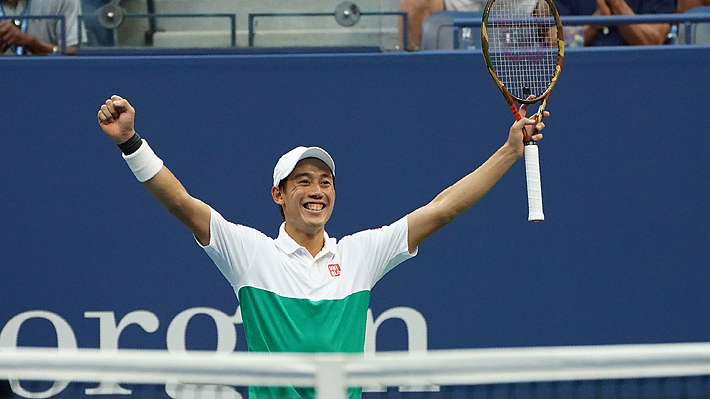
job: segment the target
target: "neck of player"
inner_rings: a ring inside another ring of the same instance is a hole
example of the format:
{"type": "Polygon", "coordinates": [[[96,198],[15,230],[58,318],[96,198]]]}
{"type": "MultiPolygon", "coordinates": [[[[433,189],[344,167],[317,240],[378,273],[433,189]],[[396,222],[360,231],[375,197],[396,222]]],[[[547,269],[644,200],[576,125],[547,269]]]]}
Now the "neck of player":
{"type": "Polygon", "coordinates": [[[297,243],[308,250],[312,257],[314,257],[324,248],[324,227],[311,232],[300,229],[287,221],[284,228],[287,234],[297,243]]]}

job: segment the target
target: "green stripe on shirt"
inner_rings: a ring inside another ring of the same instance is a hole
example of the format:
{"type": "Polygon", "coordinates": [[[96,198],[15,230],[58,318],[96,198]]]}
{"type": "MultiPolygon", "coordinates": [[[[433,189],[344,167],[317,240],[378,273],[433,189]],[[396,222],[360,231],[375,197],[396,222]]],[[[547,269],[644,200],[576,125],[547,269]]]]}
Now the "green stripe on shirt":
{"type": "Polygon", "coordinates": [[[248,286],[241,288],[238,292],[246,338],[249,351],[258,352],[321,352],[360,353],[364,352],[365,332],[370,295],[370,291],[362,291],[351,294],[342,299],[313,301],[305,299],[283,297],[269,291],[248,286]]]}
{"type": "MultiPolygon", "coordinates": [[[[306,299],[287,298],[268,291],[252,287],[242,287],[238,292],[246,338],[249,351],[256,352],[321,352],[360,353],[364,352],[365,332],[370,295],[369,291],[356,292],[342,299],[313,301],[306,299]]],[[[315,397],[313,388],[289,387],[249,387],[249,399],[301,399],[311,399],[315,397]]],[[[356,399],[361,397],[362,388],[349,388],[348,399],[356,399]]]]}

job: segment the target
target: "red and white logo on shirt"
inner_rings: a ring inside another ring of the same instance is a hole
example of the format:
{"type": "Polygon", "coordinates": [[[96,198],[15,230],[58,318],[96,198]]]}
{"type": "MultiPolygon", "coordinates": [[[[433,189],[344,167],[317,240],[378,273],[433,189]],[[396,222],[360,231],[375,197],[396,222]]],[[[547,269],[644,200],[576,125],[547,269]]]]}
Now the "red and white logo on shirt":
{"type": "Polygon", "coordinates": [[[340,274],[341,269],[340,268],[339,264],[329,264],[328,267],[330,273],[332,277],[338,277],[340,274]]]}

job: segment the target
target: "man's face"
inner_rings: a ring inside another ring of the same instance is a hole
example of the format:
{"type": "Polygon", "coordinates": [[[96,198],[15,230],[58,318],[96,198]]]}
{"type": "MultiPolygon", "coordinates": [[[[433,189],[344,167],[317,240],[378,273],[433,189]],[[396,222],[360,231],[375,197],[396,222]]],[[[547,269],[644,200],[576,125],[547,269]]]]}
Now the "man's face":
{"type": "Polygon", "coordinates": [[[308,158],[298,162],[291,174],[287,177],[284,190],[272,189],[273,198],[276,203],[282,206],[287,225],[308,234],[316,234],[323,229],[332,214],[335,198],[335,191],[333,183],[333,177],[331,171],[323,161],[315,158],[308,158]]]}

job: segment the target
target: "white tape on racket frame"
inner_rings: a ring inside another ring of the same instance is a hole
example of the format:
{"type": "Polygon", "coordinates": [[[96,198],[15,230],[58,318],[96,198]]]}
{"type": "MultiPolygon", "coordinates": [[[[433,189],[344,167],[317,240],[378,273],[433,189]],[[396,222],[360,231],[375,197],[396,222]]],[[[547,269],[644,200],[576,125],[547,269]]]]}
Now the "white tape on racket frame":
{"type": "Polygon", "coordinates": [[[539,160],[538,146],[533,144],[529,145],[525,145],[524,149],[526,174],[529,214],[528,218],[529,221],[543,221],[544,217],[542,203],[542,199],[540,175],[539,160]]]}

